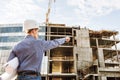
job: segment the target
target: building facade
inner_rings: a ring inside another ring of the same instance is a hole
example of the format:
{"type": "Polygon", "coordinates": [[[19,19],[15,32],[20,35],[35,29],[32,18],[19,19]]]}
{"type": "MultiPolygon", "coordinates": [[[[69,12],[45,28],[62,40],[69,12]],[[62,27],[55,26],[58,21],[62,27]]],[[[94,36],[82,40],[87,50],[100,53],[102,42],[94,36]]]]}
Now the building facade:
{"type": "MultiPolygon", "coordinates": [[[[64,25],[63,25],[52,24],[47,27],[45,26],[39,26],[42,28],[39,33],[39,37],[42,39],[51,40],[58,38],[63,38],[61,37],[69,36],[71,39],[69,43],[65,43],[62,45],[54,49],[52,49],[46,52],[43,59],[42,64],[41,74],[42,76],[42,80],[120,80],[120,50],[117,49],[117,45],[120,41],[116,36],[119,33],[116,31],[108,31],[104,30],[98,31],[90,30],[85,28],[73,27],[67,27],[64,25]]],[[[15,44],[19,41],[23,39],[25,35],[22,31],[22,24],[3,24],[5,25],[0,25],[0,74],[4,72],[4,70],[2,67],[2,66],[6,61],[10,52],[10,51],[15,44]]]]}

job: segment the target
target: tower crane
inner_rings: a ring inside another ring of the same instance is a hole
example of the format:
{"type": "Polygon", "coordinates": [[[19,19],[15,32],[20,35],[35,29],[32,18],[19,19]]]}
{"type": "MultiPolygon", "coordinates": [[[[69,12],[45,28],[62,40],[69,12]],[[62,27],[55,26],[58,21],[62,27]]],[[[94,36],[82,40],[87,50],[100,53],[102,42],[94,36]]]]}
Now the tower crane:
{"type": "Polygon", "coordinates": [[[48,9],[46,15],[46,26],[48,26],[49,22],[49,17],[51,9],[51,5],[53,1],[55,2],[55,0],[50,0],[49,0],[48,5],[48,9]]]}

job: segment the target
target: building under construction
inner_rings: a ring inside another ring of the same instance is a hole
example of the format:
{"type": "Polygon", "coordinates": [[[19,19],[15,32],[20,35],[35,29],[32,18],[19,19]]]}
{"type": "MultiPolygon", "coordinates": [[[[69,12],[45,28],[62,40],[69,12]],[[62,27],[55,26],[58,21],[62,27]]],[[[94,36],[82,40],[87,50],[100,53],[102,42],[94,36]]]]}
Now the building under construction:
{"type": "MultiPolygon", "coordinates": [[[[42,80],[120,80],[120,50],[118,50],[117,45],[120,41],[116,36],[119,33],[116,31],[110,31],[104,30],[96,31],[85,28],[75,27],[67,27],[63,24],[50,24],[46,27],[47,26],[42,26],[42,31],[39,32],[43,32],[40,37],[47,40],[51,40],[64,37],[68,35],[71,39],[69,43],[66,43],[54,49],[52,49],[46,52],[43,59],[42,67],[41,72],[42,80]]],[[[11,50],[10,43],[12,47],[16,42],[23,38],[24,34],[22,34],[22,25],[9,25],[9,29],[10,31],[10,27],[15,28],[16,28],[16,32],[12,32],[12,31],[8,33],[8,31],[4,29],[7,27],[2,25],[0,27],[0,67],[1,73],[4,72],[2,66],[6,61],[9,54],[10,48],[11,50]],[[10,38],[6,38],[6,39],[10,39],[12,42],[3,41],[6,36],[10,38]],[[16,37],[18,36],[18,35],[19,34],[17,41],[10,37],[16,37]],[[17,30],[17,28],[19,29],[21,30],[17,30]]]]}

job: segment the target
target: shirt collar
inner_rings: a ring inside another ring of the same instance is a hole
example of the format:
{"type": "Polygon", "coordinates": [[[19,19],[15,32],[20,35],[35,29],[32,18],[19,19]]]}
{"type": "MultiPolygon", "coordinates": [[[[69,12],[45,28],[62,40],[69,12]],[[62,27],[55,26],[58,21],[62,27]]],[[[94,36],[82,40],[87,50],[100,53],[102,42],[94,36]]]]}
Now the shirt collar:
{"type": "Polygon", "coordinates": [[[33,36],[29,35],[28,34],[25,38],[35,39],[33,36]]]}

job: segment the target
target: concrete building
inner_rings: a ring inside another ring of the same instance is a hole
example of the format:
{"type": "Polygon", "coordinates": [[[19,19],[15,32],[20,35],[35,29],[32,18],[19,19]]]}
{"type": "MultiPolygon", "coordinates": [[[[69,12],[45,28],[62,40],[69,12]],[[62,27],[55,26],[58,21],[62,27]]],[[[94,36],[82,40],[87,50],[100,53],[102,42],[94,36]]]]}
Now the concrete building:
{"type": "MultiPolygon", "coordinates": [[[[74,27],[67,27],[63,24],[49,24],[48,27],[42,26],[41,25],[42,29],[39,34],[41,38],[48,40],[52,40],[58,38],[64,37],[66,36],[70,36],[71,40],[69,43],[66,43],[62,45],[57,48],[53,49],[50,50],[45,53],[42,66],[45,67],[41,69],[42,80],[120,80],[120,50],[117,49],[117,45],[120,41],[120,40],[116,38],[116,35],[119,33],[116,31],[105,31],[107,30],[96,31],[84,28],[74,27]]],[[[22,25],[20,24],[16,24],[10,25],[12,24],[8,25],[0,25],[0,67],[1,73],[4,72],[4,71],[1,66],[5,63],[10,51],[10,50],[14,44],[16,44],[19,40],[23,39],[25,34],[21,33],[22,31],[22,25]]]]}

